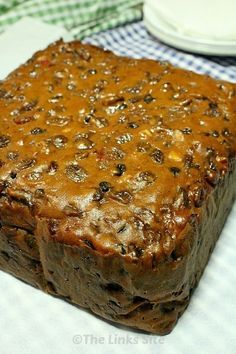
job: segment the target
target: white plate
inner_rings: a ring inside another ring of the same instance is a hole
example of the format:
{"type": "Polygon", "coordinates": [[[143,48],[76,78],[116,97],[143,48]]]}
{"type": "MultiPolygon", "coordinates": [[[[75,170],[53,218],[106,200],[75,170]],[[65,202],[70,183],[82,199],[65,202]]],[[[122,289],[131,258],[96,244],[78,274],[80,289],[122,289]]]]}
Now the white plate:
{"type": "MultiPolygon", "coordinates": [[[[236,338],[235,334],[236,316],[236,301],[235,297],[236,283],[236,258],[235,254],[236,246],[236,205],[235,205],[197,289],[192,297],[190,305],[171,334],[164,337],[142,334],[110,324],[81,309],[75,307],[61,300],[45,294],[0,271],[0,354],[76,354],[80,353],[93,354],[103,353],[105,354],[126,352],[130,354],[152,353],[163,354],[232,354],[236,353],[236,338]]],[[[50,41],[54,40],[62,35],[61,28],[57,34],[57,27],[53,31],[50,25],[46,31],[46,25],[31,22],[29,31],[29,22],[22,22],[10,30],[11,42],[7,34],[0,36],[0,65],[2,78],[7,74],[3,69],[8,58],[9,67],[14,68],[20,63],[25,61],[34,51],[48,45],[50,41]],[[18,46],[20,40],[25,50],[15,50],[12,57],[12,46],[18,46]],[[27,46],[23,45],[23,41],[27,41],[27,46]],[[4,63],[2,53],[5,53],[4,63]]]]}
{"type": "Polygon", "coordinates": [[[227,39],[222,40],[198,36],[196,35],[184,33],[178,30],[178,28],[173,25],[162,16],[153,5],[150,5],[148,1],[144,6],[144,22],[146,26],[150,33],[165,43],[177,48],[190,52],[208,55],[231,56],[236,56],[236,39],[226,40],[227,39]]]}

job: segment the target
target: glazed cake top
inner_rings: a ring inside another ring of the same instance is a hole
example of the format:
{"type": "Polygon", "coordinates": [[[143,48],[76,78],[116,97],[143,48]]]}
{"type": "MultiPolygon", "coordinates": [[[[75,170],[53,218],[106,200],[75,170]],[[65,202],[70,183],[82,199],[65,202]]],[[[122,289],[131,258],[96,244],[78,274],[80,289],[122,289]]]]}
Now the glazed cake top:
{"type": "Polygon", "coordinates": [[[26,204],[37,218],[47,218],[59,241],[72,244],[86,240],[88,246],[108,252],[116,252],[138,258],[150,252],[169,255],[174,249],[178,239],[193,215],[198,215],[204,202],[211,191],[221,180],[230,168],[230,159],[235,156],[236,142],[236,86],[174,67],[169,64],[146,59],[136,60],[117,56],[110,52],[78,42],[64,43],[60,41],[37,53],[26,63],[9,75],[0,85],[0,174],[2,195],[26,204]]]}

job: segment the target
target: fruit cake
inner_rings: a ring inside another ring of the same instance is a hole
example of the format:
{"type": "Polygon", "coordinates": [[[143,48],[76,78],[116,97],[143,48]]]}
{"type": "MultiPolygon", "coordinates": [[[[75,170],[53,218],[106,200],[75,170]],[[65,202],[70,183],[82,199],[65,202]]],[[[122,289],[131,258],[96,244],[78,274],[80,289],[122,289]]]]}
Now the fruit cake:
{"type": "Polygon", "coordinates": [[[198,283],[235,198],[236,176],[236,85],[174,67],[168,63],[145,59],[134,59],[118,56],[109,51],[75,41],[66,44],[61,40],[38,52],[0,83],[0,268],[40,289],[83,307],[108,320],[160,335],[169,333],[189,303],[192,292],[198,283]]]}

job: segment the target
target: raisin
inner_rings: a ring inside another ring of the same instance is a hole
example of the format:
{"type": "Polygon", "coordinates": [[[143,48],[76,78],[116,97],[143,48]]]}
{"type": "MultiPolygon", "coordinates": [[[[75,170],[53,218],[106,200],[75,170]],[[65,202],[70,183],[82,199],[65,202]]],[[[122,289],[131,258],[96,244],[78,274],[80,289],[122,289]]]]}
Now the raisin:
{"type": "Polygon", "coordinates": [[[210,169],[214,171],[217,171],[217,167],[215,163],[212,161],[210,161],[209,164],[210,169]]]}
{"type": "Polygon", "coordinates": [[[9,151],[7,155],[7,158],[12,161],[14,161],[19,157],[19,153],[16,151],[9,151]]]}
{"type": "Polygon", "coordinates": [[[165,82],[161,87],[161,91],[166,92],[170,91],[174,91],[173,85],[169,82],[165,82]]]}
{"type": "Polygon", "coordinates": [[[35,165],[36,161],[37,160],[33,159],[27,158],[29,159],[25,159],[21,161],[17,164],[17,168],[20,170],[23,170],[31,167],[35,165]]]}
{"type": "Polygon", "coordinates": [[[101,199],[105,196],[104,195],[101,191],[102,190],[97,190],[93,195],[93,201],[98,201],[103,200],[101,199]]]}
{"type": "Polygon", "coordinates": [[[126,165],[124,164],[118,164],[116,165],[117,173],[116,171],[114,175],[119,176],[123,175],[123,174],[126,170],[126,165]]]}
{"type": "Polygon", "coordinates": [[[150,155],[155,162],[159,164],[163,164],[164,160],[164,156],[163,152],[159,149],[155,149],[155,151],[154,149],[150,155]]]}
{"type": "Polygon", "coordinates": [[[200,187],[196,187],[195,189],[194,187],[193,194],[193,200],[195,207],[200,208],[202,206],[206,196],[206,190],[200,187]]]}
{"type": "Polygon", "coordinates": [[[174,202],[174,206],[177,208],[183,207],[188,208],[190,207],[190,201],[187,190],[185,188],[181,187],[180,187],[178,191],[178,193],[176,198],[174,202]]]}
{"type": "Polygon", "coordinates": [[[128,204],[132,201],[133,197],[129,192],[124,190],[124,191],[117,192],[112,195],[112,198],[123,204],[128,204]]]}
{"type": "Polygon", "coordinates": [[[18,191],[14,191],[14,195],[11,195],[11,198],[19,203],[21,203],[29,207],[31,207],[33,206],[32,195],[29,191],[25,190],[16,190],[18,191]]]}
{"type": "Polygon", "coordinates": [[[60,149],[64,148],[68,141],[68,138],[62,135],[57,135],[55,136],[50,139],[52,143],[56,148],[60,149]]]}
{"type": "Polygon", "coordinates": [[[136,210],[136,214],[137,216],[145,225],[150,224],[153,219],[154,215],[152,211],[150,209],[146,208],[139,208],[137,209],[136,210]]]}
{"type": "Polygon", "coordinates": [[[110,190],[111,186],[112,185],[108,182],[101,182],[99,183],[99,187],[102,193],[103,192],[108,192],[110,190]]]}
{"type": "Polygon", "coordinates": [[[134,256],[138,258],[142,256],[143,253],[143,249],[140,247],[132,243],[128,246],[128,250],[129,254],[131,252],[134,256]]]}
{"type": "Polygon", "coordinates": [[[75,154],[75,159],[78,160],[82,160],[88,158],[89,154],[89,152],[85,150],[82,150],[78,152],[75,154]]]}
{"type": "Polygon", "coordinates": [[[219,181],[220,178],[219,173],[218,171],[207,170],[206,173],[205,177],[207,182],[213,187],[216,186],[219,181]]]}
{"type": "Polygon", "coordinates": [[[135,129],[139,127],[139,125],[138,124],[134,122],[130,122],[128,125],[128,127],[133,128],[131,129],[135,129]]]}
{"type": "Polygon", "coordinates": [[[34,100],[33,100],[28,103],[27,102],[25,103],[24,104],[20,109],[20,112],[25,112],[30,111],[34,108],[35,108],[38,103],[38,100],[36,99],[34,100]]]}
{"type": "Polygon", "coordinates": [[[60,127],[68,125],[71,121],[71,118],[70,117],[66,117],[62,116],[56,117],[53,116],[51,117],[50,118],[46,120],[46,124],[51,125],[60,126],[60,127]]]}
{"type": "Polygon", "coordinates": [[[32,136],[33,135],[37,135],[42,134],[45,132],[46,132],[46,130],[39,127],[35,127],[37,128],[33,128],[31,131],[32,136]]]}
{"type": "Polygon", "coordinates": [[[34,194],[35,198],[39,198],[40,199],[45,197],[45,193],[44,189],[39,188],[35,190],[34,194]]]}
{"type": "Polygon", "coordinates": [[[0,148],[4,148],[5,147],[9,144],[11,140],[9,136],[4,135],[0,135],[0,148]]]}
{"type": "Polygon", "coordinates": [[[30,180],[35,180],[35,181],[40,179],[42,177],[42,173],[38,171],[34,171],[28,175],[27,178],[30,180]]]}
{"type": "Polygon", "coordinates": [[[9,185],[10,184],[6,181],[2,180],[0,180],[0,193],[2,193],[9,185]]]}
{"type": "Polygon", "coordinates": [[[215,130],[210,134],[214,137],[219,137],[219,135],[220,135],[218,131],[215,130]]]}
{"type": "Polygon", "coordinates": [[[63,210],[67,216],[74,217],[80,217],[80,219],[83,215],[83,212],[76,207],[77,206],[70,205],[66,205],[63,210]]]}
{"type": "Polygon", "coordinates": [[[192,133],[192,129],[187,127],[183,129],[181,129],[182,133],[188,135],[192,133]]]}
{"type": "Polygon", "coordinates": [[[133,137],[131,134],[127,133],[125,134],[124,134],[120,136],[116,139],[118,144],[124,144],[131,141],[133,137]]]}
{"type": "Polygon", "coordinates": [[[17,173],[15,171],[11,171],[10,173],[10,177],[11,179],[15,179],[17,177],[17,173]]]}
{"type": "Polygon", "coordinates": [[[184,156],[184,165],[188,168],[192,168],[199,169],[200,167],[200,165],[196,163],[194,163],[193,158],[193,156],[189,154],[188,154],[184,156]]]}
{"type": "Polygon", "coordinates": [[[205,113],[207,116],[212,117],[218,117],[222,114],[221,113],[218,107],[217,103],[210,102],[209,104],[209,108],[205,113]]]}
{"type": "Polygon", "coordinates": [[[125,103],[123,103],[119,105],[118,108],[119,110],[123,110],[127,108],[129,106],[125,103]]]}
{"type": "Polygon", "coordinates": [[[117,233],[122,233],[126,230],[127,226],[127,224],[125,223],[120,227],[119,228],[117,231],[117,233]]]}
{"type": "Polygon", "coordinates": [[[94,75],[97,74],[97,70],[95,69],[89,69],[88,72],[90,75],[94,75]]]}
{"type": "Polygon", "coordinates": [[[48,220],[48,227],[50,234],[54,236],[56,233],[58,229],[59,225],[59,220],[55,219],[52,219],[48,220]]]}
{"type": "Polygon", "coordinates": [[[93,118],[92,114],[87,114],[84,118],[84,123],[87,124],[91,121],[92,116],[93,118]]]}
{"type": "Polygon", "coordinates": [[[19,125],[27,123],[35,119],[34,118],[33,116],[18,116],[20,117],[15,117],[14,120],[15,123],[19,125]]]}
{"type": "Polygon", "coordinates": [[[224,137],[230,136],[231,134],[228,128],[224,128],[221,133],[224,137]]]}
{"type": "Polygon", "coordinates": [[[135,103],[139,102],[143,100],[143,96],[134,96],[136,97],[131,97],[129,100],[130,103],[135,103]]]}
{"type": "Polygon", "coordinates": [[[171,173],[175,176],[178,176],[180,174],[181,170],[180,168],[176,167],[170,167],[169,169],[171,173]]]}
{"type": "Polygon", "coordinates": [[[137,151],[139,152],[146,153],[150,151],[151,149],[151,144],[147,142],[141,141],[143,142],[138,143],[137,147],[137,151]]]}
{"type": "Polygon", "coordinates": [[[217,156],[216,155],[215,149],[211,147],[207,147],[207,156],[208,158],[213,157],[217,156]]]}
{"type": "Polygon", "coordinates": [[[125,155],[124,151],[119,148],[115,147],[114,146],[111,150],[107,150],[106,153],[108,159],[111,160],[120,160],[124,158],[125,156],[125,155]]]}
{"type": "Polygon", "coordinates": [[[188,154],[184,156],[184,165],[189,168],[191,168],[193,163],[193,156],[189,154],[188,154]]]}
{"type": "Polygon", "coordinates": [[[57,172],[58,168],[59,167],[57,162],[55,161],[51,161],[48,167],[46,172],[50,175],[53,175],[57,172]]]}
{"type": "Polygon", "coordinates": [[[210,110],[211,109],[215,109],[219,107],[218,106],[216,103],[210,102],[209,105],[210,110]]]}
{"type": "Polygon", "coordinates": [[[144,182],[145,184],[145,186],[147,186],[151,184],[155,181],[155,176],[152,172],[146,171],[142,172],[140,172],[137,177],[136,180],[139,182],[144,182]]]}
{"type": "Polygon", "coordinates": [[[95,248],[91,240],[85,239],[82,241],[90,248],[94,250],[95,250],[95,248]]]}
{"type": "Polygon", "coordinates": [[[73,56],[76,56],[74,57],[78,56],[83,60],[88,62],[91,58],[91,56],[88,50],[87,50],[83,48],[79,48],[81,49],[77,49],[73,51],[73,56]]]}
{"type": "Polygon", "coordinates": [[[144,98],[144,102],[148,104],[150,103],[154,100],[156,99],[152,97],[151,94],[147,94],[144,98]]]}
{"type": "MultiPolygon", "coordinates": [[[[60,99],[61,100],[63,97],[64,96],[60,93],[57,94],[53,96],[49,99],[48,98],[48,102],[53,103],[58,103],[60,99]]],[[[59,72],[57,74],[56,72],[56,76],[58,74],[59,76],[59,72]]]]}
{"type": "Polygon", "coordinates": [[[107,119],[103,117],[94,117],[93,120],[96,126],[99,128],[107,127],[109,124],[107,119]]]}
{"type": "Polygon", "coordinates": [[[69,82],[67,85],[67,89],[70,91],[74,91],[76,89],[76,85],[72,82],[69,82]]]}
{"type": "Polygon", "coordinates": [[[124,101],[124,97],[115,95],[111,94],[113,95],[110,95],[106,97],[102,100],[102,104],[106,106],[112,106],[120,102],[123,102],[124,101]]]}
{"type": "Polygon", "coordinates": [[[88,175],[85,169],[79,165],[71,164],[66,167],[65,172],[68,178],[73,181],[77,183],[83,182],[86,179],[88,175]]]}
{"type": "Polygon", "coordinates": [[[76,147],[80,150],[87,150],[92,149],[95,144],[90,139],[83,137],[78,137],[80,138],[76,138],[76,147]]]}

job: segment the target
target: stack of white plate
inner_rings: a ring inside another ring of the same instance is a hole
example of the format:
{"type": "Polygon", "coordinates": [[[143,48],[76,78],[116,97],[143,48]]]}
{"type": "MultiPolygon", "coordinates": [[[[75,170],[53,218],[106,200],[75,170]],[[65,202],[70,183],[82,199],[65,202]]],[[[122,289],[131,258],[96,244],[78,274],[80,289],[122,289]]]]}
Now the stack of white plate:
{"type": "Polygon", "coordinates": [[[146,0],[144,6],[144,22],[148,30],[156,37],[162,41],[170,45],[187,51],[210,55],[236,55],[236,22],[235,18],[236,10],[236,0],[146,0]]]}

